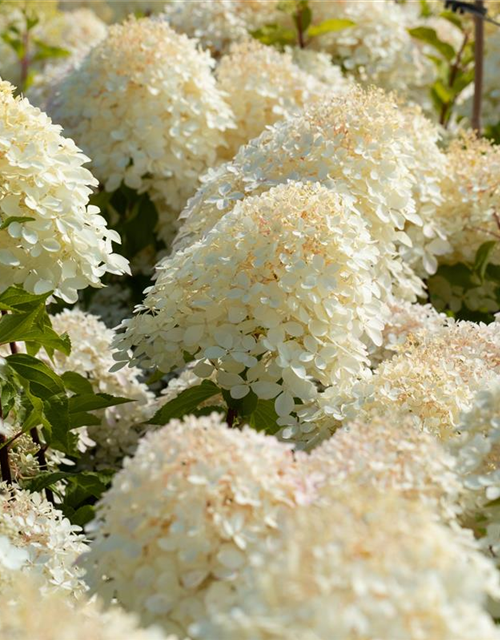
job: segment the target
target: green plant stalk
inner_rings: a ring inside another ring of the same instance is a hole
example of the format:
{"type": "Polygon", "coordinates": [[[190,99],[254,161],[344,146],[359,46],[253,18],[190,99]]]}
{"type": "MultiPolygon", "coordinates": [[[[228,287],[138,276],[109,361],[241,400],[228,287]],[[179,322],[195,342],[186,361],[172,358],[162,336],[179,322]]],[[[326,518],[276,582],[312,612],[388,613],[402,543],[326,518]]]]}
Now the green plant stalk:
{"type": "MultiPolygon", "coordinates": [[[[450,71],[448,87],[453,88],[459,69],[459,67],[464,51],[469,39],[469,34],[465,33],[463,42],[459,51],[458,51],[456,59],[450,71]]],[[[454,104],[456,100],[456,96],[453,100],[443,105],[441,112],[439,123],[446,128],[448,126],[454,104]]]]}

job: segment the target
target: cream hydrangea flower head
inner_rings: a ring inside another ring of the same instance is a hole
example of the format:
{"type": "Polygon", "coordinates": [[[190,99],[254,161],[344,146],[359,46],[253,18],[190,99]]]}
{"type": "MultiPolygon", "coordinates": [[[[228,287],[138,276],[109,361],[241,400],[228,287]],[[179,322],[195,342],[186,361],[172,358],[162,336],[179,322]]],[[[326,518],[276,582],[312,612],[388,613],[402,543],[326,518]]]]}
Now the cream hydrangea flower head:
{"type": "Polygon", "coordinates": [[[61,591],[40,595],[39,582],[31,575],[11,571],[9,588],[1,595],[5,598],[0,619],[0,640],[74,640],[178,640],[172,636],[167,638],[158,630],[145,630],[138,627],[135,618],[116,607],[107,612],[103,612],[100,603],[83,599],[76,602],[61,591]]]}
{"type": "Polygon", "coordinates": [[[55,371],[60,375],[68,371],[73,371],[89,379],[96,393],[104,393],[127,398],[134,402],[108,408],[97,412],[102,422],[98,425],[88,427],[89,435],[97,445],[95,452],[96,460],[99,464],[114,468],[125,455],[133,453],[139,438],[145,429],[143,425],[155,412],[154,394],[140,381],[141,371],[135,367],[128,368],[116,373],[108,372],[115,362],[112,356],[111,344],[115,337],[115,332],[107,327],[94,315],[75,309],[63,311],[51,318],[54,330],[59,333],[66,332],[71,340],[72,349],[69,357],[56,351],[52,360],[55,371]]]}
{"type": "MultiPolygon", "coordinates": [[[[471,408],[476,393],[488,383],[499,380],[500,370],[500,335],[498,323],[479,325],[469,322],[454,322],[450,320],[446,325],[427,334],[421,332],[415,337],[410,337],[398,355],[382,363],[368,383],[361,383],[350,408],[344,408],[348,416],[357,414],[361,417],[381,413],[392,420],[410,417],[415,425],[445,441],[453,437],[461,413],[471,408]]],[[[329,407],[328,389],[321,398],[326,413],[333,412],[329,407]]],[[[331,407],[336,407],[334,398],[331,407]]]]}
{"type": "Polygon", "coordinates": [[[325,504],[298,508],[287,513],[277,538],[255,552],[244,583],[233,591],[224,583],[206,596],[208,616],[190,627],[191,636],[205,640],[284,640],[304,638],[319,640],[343,640],[384,638],[450,640],[498,640],[500,633],[485,610],[488,593],[498,594],[498,577],[492,563],[480,554],[470,532],[445,526],[437,522],[431,510],[421,503],[406,500],[397,492],[379,493],[370,488],[347,482],[325,504]]]}
{"type": "Polygon", "coordinates": [[[218,148],[224,145],[224,131],[233,125],[231,113],[216,85],[212,72],[213,61],[209,54],[198,49],[195,41],[176,33],[164,22],[147,19],[138,20],[131,18],[123,24],[110,26],[107,38],[91,50],[78,66],[56,85],[53,99],[47,107],[49,112],[82,147],[91,158],[93,171],[107,191],[113,192],[123,184],[139,192],[147,192],[158,203],[160,218],[160,233],[167,239],[177,214],[197,188],[200,175],[216,162],[218,148]]]}
{"type": "Polygon", "coordinates": [[[90,172],[81,166],[88,160],[70,139],[62,137],[60,127],[53,124],[47,116],[24,99],[13,97],[11,85],[3,81],[0,85],[0,222],[7,226],[0,231],[0,291],[18,283],[29,291],[39,294],[54,290],[55,294],[70,302],[76,302],[78,290],[90,286],[99,287],[101,278],[106,272],[121,274],[129,270],[126,258],[113,253],[112,242],[120,242],[120,235],[108,228],[97,207],[88,205],[91,188],[97,184],[90,172]]]}
{"type": "Polygon", "coordinates": [[[229,429],[216,413],[204,418],[187,417],[183,422],[175,420],[159,431],[147,434],[140,443],[134,458],[125,460],[124,467],[114,478],[112,486],[99,502],[95,537],[90,550],[82,559],[91,589],[108,601],[115,597],[123,607],[138,614],[144,624],[159,623],[169,632],[185,633],[191,623],[203,616],[208,598],[220,589],[234,590],[245,578],[245,572],[251,554],[278,534],[283,513],[313,498],[314,491],[294,461],[291,449],[274,438],[247,428],[240,430],[229,429]]]}
{"type": "Polygon", "coordinates": [[[382,333],[382,345],[377,346],[371,342],[367,344],[372,365],[375,369],[383,361],[393,357],[410,336],[415,336],[421,332],[430,333],[439,329],[447,323],[447,316],[443,313],[438,313],[431,304],[417,304],[402,300],[394,299],[388,302],[389,313],[388,318],[382,333]]]}
{"type": "MultiPolygon", "coordinates": [[[[485,139],[478,139],[473,134],[465,135],[450,144],[448,152],[448,173],[441,186],[445,202],[437,209],[436,216],[439,224],[445,229],[451,248],[441,260],[445,262],[474,261],[475,254],[480,245],[486,241],[498,239],[500,235],[500,148],[485,139]]],[[[497,249],[494,254],[496,260],[500,259],[500,253],[497,249]]]]}
{"type": "Polygon", "coordinates": [[[295,424],[296,399],[306,404],[318,396],[316,383],[333,388],[340,397],[356,380],[369,374],[363,335],[380,345],[385,313],[377,277],[379,255],[371,240],[364,221],[349,199],[340,196],[317,184],[291,183],[279,186],[257,197],[247,198],[226,215],[203,240],[161,262],[157,268],[157,279],[133,318],[124,322],[127,331],[116,339],[120,352],[114,358],[126,364],[130,347],[136,347],[134,360],[167,372],[184,364],[187,351],[194,361],[207,363],[195,374],[207,376],[216,370],[218,384],[236,399],[243,398],[251,391],[264,400],[275,399],[275,408],[282,424],[295,424]]]}
{"type": "Polygon", "coordinates": [[[38,493],[30,493],[21,489],[0,484],[0,536],[6,536],[13,546],[26,552],[27,557],[22,570],[38,574],[43,578],[44,590],[63,590],[70,593],[78,594],[85,589],[82,579],[83,571],[73,565],[78,557],[89,548],[83,541],[80,527],[74,526],[55,508],[38,493]]]}
{"type": "Polygon", "coordinates": [[[333,436],[317,447],[309,454],[299,453],[299,462],[305,465],[323,495],[334,495],[339,486],[346,484],[361,486],[371,486],[383,493],[398,492],[408,499],[423,502],[445,521],[452,522],[462,510],[463,487],[457,475],[455,460],[433,436],[416,429],[410,420],[392,420],[390,414],[383,418],[377,417],[365,422],[358,420],[350,422],[348,426],[338,429],[333,436]]]}
{"type": "MultiPolygon", "coordinates": [[[[240,150],[232,162],[207,174],[204,185],[190,201],[181,216],[184,221],[174,246],[183,247],[205,235],[226,212],[247,195],[261,193],[278,184],[293,180],[305,182],[318,182],[337,192],[349,194],[356,206],[369,223],[370,232],[380,251],[382,259],[407,298],[421,291],[421,284],[406,266],[392,259],[398,245],[411,244],[404,227],[429,225],[429,234],[432,229],[432,206],[427,212],[423,205],[434,199],[439,200],[439,182],[441,175],[442,154],[437,147],[432,125],[428,124],[419,131],[413,119],[424,124],[425,120],[418,110],[402,107],[394,97],[375,90],[366,92],[358,88],[344,97],[336,98],[311,108],[304,114],[276,124],[240,150]]],[[[413,254],[408,247],[409,259],[418,263],[421,250],[413,254]]],[[[390,292],[391,282],[387,279],[381,286],[390,292]]]]}
{"type": "Polygon", "coordinates": [[[417,43],[412,38],[408,32],[408,28],[416,26],[413,11],[401,6],[396,6],[389,0],[378,0],[367,5],[363,2],[356,2],[341,0],[309,0],[315,24],[330,19],[348,19],[356,24],[341,31],[328,33],[313,40],[312,46],[332,55],[334,61],[341,65],[359,81],[368,85],[376,85],[390,91],[396,90],[404,95],[418,100],[422,98],[426,99],[427,87],[432,83],[434,76],[433,66],[417,43]]]}
{"type": "Polygon", "coordinates": [[[209,50],[216,56],[227,53],[232,43],[250,39],[249,33],[263,25],[280,19],[282,13],[277,11],[278,0],[198,0],[194,2],[172,0],[165,5],[161,17],[180,33],[184,33],[191,37],[198,39],[203,48],[209,50]]]}
{"type": "Polygon", "coordinates": [[[471,409],[461,415],[457,428],[457,439],[450,441],[450,449],[457,459],[457,469],[465,489],[465,524],[474,530],[486,554],[496,559],[496,563],[500,565],[500,514],[498,504],[500,496],[500,381],[496,381],[478,392],[471,409]]]}
{"type": "Polygon", "coordinates": [[[291,115],[296,114],[302,109],[319,102],[336,93],[335,86],[328,86],[313,76],[302,70],[294,63],[290,54],[280,52],[255,40],[251,40],[232,46],[228,54],[222,57],[216,71],[219,88],[224,92],[226,99],[234,114],[236,127],[226,133],[228,148],[221,154],[227,159],[232,158],[241,146],[259,135],[268,126],[291,115]]]}
{"type": "Polygon", "coordinates": [[[341,67],[332,63],[331,57],[326,53],[309,49],[304,49],[297,47],[287,47],[286,51],[291,54],[294,62],[299,68],[318,79],[322,82],[334,87],[337,95],[345,94],[353,88],[354,84],[351,78],[344,76],[341,67]]]}

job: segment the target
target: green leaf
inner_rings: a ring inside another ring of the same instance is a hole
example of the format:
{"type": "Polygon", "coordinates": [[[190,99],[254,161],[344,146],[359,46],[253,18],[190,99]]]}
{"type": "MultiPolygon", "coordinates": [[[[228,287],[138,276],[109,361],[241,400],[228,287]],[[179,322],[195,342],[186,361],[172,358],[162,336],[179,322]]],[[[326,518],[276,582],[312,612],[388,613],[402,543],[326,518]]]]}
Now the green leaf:
{"type": "Polygon", "coordinates": [[[166,425],[171,419],[180,418],[195,411],[201,403],[222,392],[217,385],[210,381],[204,380],[200,385],[187,389],[180,393],[177,397],[160,408],[154,416],[150,419],[148,423],[154,425],[166,425]]]}
{"type": "Polygon", "coordinates": [[[95,507],[92,505],[83,505],[74,511],[69,519],[73,524],[78,526],[83,527],[95,518],[95,507]]]}
{"type": "Polygon", "coordinates": [[[44,415],[45,419],[44,426],[44,430],[47,442],[51,447],[70,455],[77,455],[77,435],[71,432],[71,427],[68,408],[68,397],[63,393],[52,397],[44,401],[44,415]]]}
{"type": "Polygon", "coordinates": [[[428,27],[418,27],[411,29],[407,29],[411,36],[431,46],[435,49],[445,58],[450,62],[455,58],[456,54],[455,50],[452,45],[441,40],[439,38],[435,30],[428,27]]]}
{"type": "Polygon", "coordinates": [[[91,413],[85,412],[80,412],[76,413],[70,413],[70,429],[72,430],[84,426],[99,426],[102,421],[99,417],[91,413]]]}
{"type": "Polygon", "coordinates": [[[46,471],[24,481],[23,486],[31,492],[40,492],[47,488],[50,488],[51,486],[73,474],[63,471],[52,472],[46,471]]]}
{"type": "Polygon", "coordinates": [[[89,380],[85,377],[75,372],[69,371],[64,373],[60,376],[66,388],[76,394],[92,394],[94,393],[92,385],[89,380]]]}
{"type": "Polygon", "coordinates": [[[355,26],[356,23],[350,20],[346,19],[330,19],[322,22],[317,25],[310,26],[306,34],[310,37],[315,37],[326,34],[332,32],[338,32],[350,27],[355,26]]]}
{"type": "Polygon", "coordinates": [[[111,395],[103,393],[85,393],[87,394],[76,395],[69,398],[69,410],[70,414],[92,411],[106,408],[135,401],[130,399],[111,395]]]}
{"type": "Polygon", "coordinates": [[[255,409],[249,419],[249,425],[257,431],[263,431],[272,435],[279,431],[281,427],[277,424],[278,416],[274,407],[274,400],[265,400],[259,399],[255,409]]]}
{"type": "Polygon", "coordinates": [[[20,312],[28,312],[33,310],[41,305],[45,305],[46,301],[51,294],[50,292],[39,295],[27,292],[22,288],[18,286],[11,286],[0,295],[0,303],[5,305],[20,312]]]}
{"type": "Polygon", "coordinates": [[[35,323],[43,311],[44,310],[38,307],[29,313],[17,314],[13,314],[5,315],[0,318],[0,344],[7,344],[12,342],[23,341],[29,333],[35,323]]]}
{"type": "Polygon", "coordinates": [[[23,223],[35,220],[36,219],[32,217],[22,216],[10,216],[3,220],[1,224],[0,225],[0,230],[2,230],[7,229],[13,222],[23,223]]]}
{"type": "Polygon", "coordinates": [[[488,264],[491,256],[493,252],[497,245],[497,241],[487,241],[481,245],[478,249],[476,253],[473,270],[479,275],[482,282],[484,279],[485,275],[488,264]]]}
{"type": "Polygon", "coordinates": [[[263,43],[267,45],[283,47],[287,45],[294,45],[296,42],[296,34],[294,30],[286,28],[277,24],[268,24],[256,30],[250,31],[251,36],[263,43]]]}
{"type": "Polygon", "coordinates": [[[32,60],[34,62],[46,60],[52,58],[59,58],[68,57],[70,54],[70,52],[62,48],[48,45],[45,43],[37,39],[33,39],[33,43],[36,45],[37,49],[35,54],[33,55],[32,60]]]}
{"type": "Polygon", "coordinates": [[[296,14],[295,19],[295,23],[298,30],[300,29],[302,33],[306,32],[311,23],[312,17],[312,13],[310,8],[306,5],[301,8],[299,8],[296,14]]]}
{"type": "Polygon", "coordinates": [[[59,376],[43,362],[34,357],[27,354],[13,354],[6,358],[9,365],[17,372],[20,377],[29,382],[31,392],[38,397],[43,399],[47,399],[56,394],[65,393],[65,388],[63,382],[59,376]]]}
{"type": "Polygon", "coordinates": [[[441,80],[437,80],[432,86],[438,97],[441,102],[445,104],[449,104],[453,99],[453,93],[450,88],[445,86],[441,80]]]}
{"type": "Polygon", "coordinates": [[[461,18],[455,12],[448,10],[444,10],[439,14],[440,16],[456,26],[457,27],[462,31],[463,30],[463,26],[461,18]]]}

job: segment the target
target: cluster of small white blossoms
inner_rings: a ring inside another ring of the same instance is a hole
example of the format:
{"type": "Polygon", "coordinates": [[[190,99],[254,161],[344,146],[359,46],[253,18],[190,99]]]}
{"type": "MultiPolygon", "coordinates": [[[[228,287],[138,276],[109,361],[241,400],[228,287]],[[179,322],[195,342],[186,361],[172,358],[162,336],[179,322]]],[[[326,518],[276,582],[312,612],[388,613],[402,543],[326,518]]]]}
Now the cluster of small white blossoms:
{"type": "Polygon", "coordinates": [[[231,159],[240,147],[259,135],[268,126],[291,115],[299,113],[301,109],[310,106],[336,94],[335,86],[328,86],[313,76],[302,70],[294,63],[289,53],[281,53],[272,47],[266,46],[253,39],[232,46],[228,54],[222,57],[216,71],[216,75],[219,89],[224,92],[226,101],[233,111],[236,127],[227,131],[226,138],[228,146],[221,155],[227,159],[231,159]]]}
{"type": "Polygon", "coordinates": [[[433,83],[434,73],[433,65],[407,31],[409,27],[418,26],[414,23],[412,12],[408,13],[405,8],[388,0],[378,0],[367,5],[363,2],[310,0],[314,24],[330,19],[346,19],[355,22],[354,26],[335,32],[331,32],[313,39],[312,46],[332,55],[334,62],[341,64],[347,72],[353,74],[361,83],[374,84],[388,91],[396,90],[402,94],[419,100],[426,97],[426,87],[433,83]]]}
{"type": "MultiPolygon", "coordinates": [[[[440,226],[445,230],[451,249],[443,256],[442,261],[454,263],[460,261],[473,262],[477,250],[483,242],[500,239],[500,182],[498,178],[500,171],[500,148],[485,139],[477,139],[472,135],[465,135],[451,143],[447,153],[448,161],[448,173],[441,184],[444,200],[442,204],[437,210],[436,217],[440,226]]],[[[497,249],[494,254],[498,261],[500,253],[497,249]]]]}
{"type": "MultiPolygon", "coordinates": [[[[343,407],[346,415],[364,417],[376,414],[382,414],[392,421],[409,416],[415,425],[445,441],[453,437],[461,413],[470,409],[476,393],[486,385],[500,378],[500,335],[498,323],[485,325],[468,322],[456,322],[449,320],[447,324],[427,334],[423,332],[409,339],[398,355],[389,360],[382,362],[368,383],[361,383],[353,392],[350,407],[343,407]]],[[[325,413],[334,413],[336,407],[335,396],[330,406],[328,388],[320,398],[325,413]]]]}
{"type": "Polygon", "coordinates": [[[309,49],[304,49],[297,47],[287,47],[285,51],[291,54],[294,62],[301,69],[324,83],[334,87],[337,95],[345,94],[353,88],[354,84],[351,78],[344,76],[340,66],[332,64],[331,56],[326,53],[309,49]]]}
{"type": "Polygon", "coordinates": [[[286,438],[301,432],[294,412],[317,397],[317,383],[333,388],[339,398],[348,392],[354,381],[370,374],[363,336],[380,345],[386,310],[380,299],[382,293],[376,280],[378,251],[372,242],[364,221],[347,196],[343,197],[318,184],[289,183],[274,188],[259,196],[246,198],[221,220],[204,239],[162,261],[157,268],[157,278],[134,317],[124,322],[125,333],[117,336],[118,353],[114,355],[123,367],[130,358],[129,349],[135,347],[133,361],[166,372],[183,365],[186,351],[201,365],[194,369],[195,374],[206,377],[216,370],[218,384],[236,399],[244,398],[251,390],[262,400],[274,399],[280,426],[290,425],[286,438]]]}
{"type": "Polygon", "coordinates": [[[34,493],[0,484],[0,535],[8,538],[13,546],[26,552],[26,556],[22,571],[34,572],[43,578],[44,590],[61,590],[78,595],[85,587],[81,579],[84,571],[74,566],[77,558],[88,549],[81,534],[81,527],[74,526],[51,504],[42,497],[40,493],[34,493]]]}
{"type": "Polygon", "coordinates": [[[456,466],[466,491],[464,503],[466,516],[465,524],[475,530],[486,553],[497,559],[500,555],[500,519],[497,501],[500,496],[500,381],[496,381],[478,393],[471,409],[461,415],[457,428],[457,439],[450,441],[450,451],[456,456],[457,462],[456,466]]]}
{"type": "Polygon", "coordinates": [[[198,0],[194,2],[181,2],[173,0],[165,5],[161,18],[168,21],[176,30],[189,36],[198,39],[203,48],[209,50],[216,56],[227,53],[232,43],[249,39],[249,33],[265,24],[274,22],[281,17],[277,10],[278,0],[198,0]]]}
{"type": "Polygon", "coordinates": [[[206,607],[243,582],[251,554],[279,534],[283,514],[301,504],[308,504],[314,498],[314,488],[294,461],[291,449],[274,438],[248,428],[234,430],[221,423],[218,414],[203,418],[188,417],[182,422],[175,420],[159,431],[147,434],[141,441],[134,457],[125,460],[123,469],[114,477],[112,486],[98,504],[94,538],[89,552],[81,558],[91,590],[110,602],[114,597],[125,609],[138,613],[143,624],[159,623],[170,633],[185,633],[193,622],[204,616],[206,607]]]}
{"type": "Polygon", "coordinates": [[[176,33],[165,22],[131,18],[123,24],[110,26],[107,38],[91,50],[78,66],[55,86],[53,99],[48,104],[48,111],[82,147],[91,158],[93,171],[108,192],[115,191],[122,184],[139,192],[148,192],[159,208],[159,232],[167,241],[178,213],[199,185],[199,176],[216,163],[218,147],[224,146],[224,131],[233,125],[231,111],[223,99],[212,73],[213,61],[209,54],[198,49],[195,41],[176,33]]]}
{"type": "Polygon", "coordinates": [[[107,272],[118,274],[128,273],[128,260],[113,253],[112,242],[120,242],[120,235],[108,228],[97,207],[88,204],[91,188],[97,184],[91,173],[82,166],[88,159],[76,146],[73,141],[62,136],[60,127],[53,124],[48,116],[30,104],[27,99],[13,97],[11,84],[0,82],[0,223],[8,225],[0,231],[0,291],[14,284],[22,285],[26,290],[39,294],[51,291],[68,302],[76,302],[78,290],[90,286],[99,287],[101,277],[107,272]]]}
{"type": "MultiPolygon", "coordinates": [[[[428,124],[418,110],[405,108],[392,96],[388,96],[379,90],[365,91],[356,89],[343,96],[312,107],[304,114],[276,124],[240,150],[233,161],[208,173],[203,186],[189,202],[181,217],[184,222],[174,246],[182,247],[205,235],[221,217],[245,196],[261,193],[275,185],[293,180],[305,182],[318,182],[339,193],[349,194],[354,205],[369,223],[371,235],[380,252],[384,275],[379,275],[382,288],[390,293],[392,285],[387,273],[393,273],[393,281],[402,297],[411,297],[421,292],[421,283],[407,266],[399,260],[393,260],[397,245],[409,244],[406,259],[417,262],[422,252],[418,246],[412,254],[410,240],[404,228],[426,225],[424,235],[437,233],[432,223],[433,200],[439,203],[439,185],[444,169],[444,156],[438,149],[432,125],[428,124]]],[[[427,251],[434,250],[431,243],[427,251]]]]}
{"type": "Polygon", "coordinates": [[[82,598],[75,602],[60,591],[40,595],[40,584],[33,576],[15,571],[9,571],[9,586],[2,595],[3,600],[2,613],[0,617],[0,640],[66,640],[178,640],[172,636],[167,637],[159,630],[145,630],[139,628],[135,618],[116,607],[104,613],[100,604],[94,601],[90,602],[82,598]]]}
{"type": "Polygon", "coordinates": [[[423,502],[446,522],[452,522],[462,510],[463,486],[457,475],[455,459],[433,436],[417,429],[408,419],[392,419],[390,414],[383,417],[375,417],[365,422],[356,420],[337,430],[333,436],[314,449],[310,454],[298,453],[298,461],[306,466],[308,475],[322,493],[333,495],[337,488],[347,483],[358,486],[371,486],[383,493],[398,492],[408,499],[423,502]]]}
{"type": "Polygon", "coordinates": [[[63,11],[72,11],[76,9],[90,9],[102,20],[107,23],[113,20],[113,13],[112,9],[106,0],[59,0],[58,5],[59,9],[63,11]]]}
{"type": "Polygon", "coordinates": [[[154,395],[140,380],[141,371],[134,366],[115,373],[109,371],[115,363],[112,355],[111,344],[115,338],[115,332],[104,325],[96,316],[76,309],[66,310],[51,318],[54,330],[60,334],[67,333],[71,341],[71,353],[68,357],[56,351],[52,359],[52,366],[59,375],[70,370],[88,378],[96,393],[104,393],[129,399],[134,402],[111,407],[94,413],[101,418],[101,424],[87,427],[90,436],[97,446],[93,452],[99,464],[104,464],[109,468],[117,465],[125,455],[133,453],[139,438],[145,429],[143,425],[155,412],[154,395]]]}
{"type": "Polygon", "coordinates": [[[337,488],[325,503],[290,510],[281,526],[280,536],[255,552],[244,580],[234,590],[220,589],[217,598],[207,599],[208,615],[190,627],[191,636],[203,640],[279,640],[305,638],[319,640],[343,640],[385,638],[412,640],[498,640],[500,633],[485,610],[487,595],[499,593],[498,578],[493,564],[479,552],[470,531],[452,529],[436,521],[432,511],[421,503],[407,500],[397,492],[379,493],[370,488],[349,483],[337,488]]]}
{"type": "Polygon", "coordinates": [[[377,346],[371,342],[367,344],[370,360],[374,369],[383,361],[393,357],[410,336],[415,336],[421,332],[430,333],[439,329],[445,325],[448,317],[443,313],[438,313],[431,304],[422,305],[394,299],[388,303],[388,317],[382,333],[382,346],[377,346]]]}
{"type": "Polygon", "coordinates": [[[43,24],[43,28],[40,33],[35,32],[34,36],[42,40],[44,44],[55,47],[61,48],[72,54],[76,53],[82,49],[87,50],[105,38],[107,31],[106,24],[90,9],[81,8],[70,12],[59,12],[43,24]]]}

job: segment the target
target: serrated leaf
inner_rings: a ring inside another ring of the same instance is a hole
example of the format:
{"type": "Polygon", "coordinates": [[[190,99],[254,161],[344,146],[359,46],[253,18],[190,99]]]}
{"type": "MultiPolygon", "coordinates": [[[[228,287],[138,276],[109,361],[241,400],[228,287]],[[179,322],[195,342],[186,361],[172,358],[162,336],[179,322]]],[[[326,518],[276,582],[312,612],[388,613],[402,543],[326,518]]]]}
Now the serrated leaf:
{"type": "Polygon", "coordinates": [[[38,307],[28,313],[20,313],[5,315],[0,318],[0,344],[7,344],[13,342],[23,341],[33,327],[39,316],[44,311],[38,307]]]}
{"type": "Polygon", "coordinates": [[[22,288],[18,286],[11,286],[0,295],[0,304],[4,304],[18,311],[28,312],[41,305],[45,305],[46,301],[51,294],[50,292],[38,295],[27,292],[22,288]]]}
{"type": "Polygon", "coordinates": [[[8,228],[11,224],[15,222],[24,223],[35,220],[36,219],[32,217],[22,216],[11,216],[4,219],[0,225],[0,230],[4,230],[8,228]]]}
{"type": "Polygon", "coordinates": [[[448,43],[440,40],[435,30],[428,27],[418,27],[416,28],[408,29],[409,34],[413,37],[431,46],[438,51],[450,62],[455,58],[456,54],[454,47],[448,43]]]}
{"type": "Polygon", "coordinates": [[[166,425],[170,420],[182,417],[197,410],[198,406],[205,401],[221,392],[218,386],[211,381],[205,380],[199,385],[186,390],[182,392],[173,400],[169,402],[159,409],[155,415],[148,422],[148,424],[157,425],[166,425]]]}
{"type": "Polygon", "coordinates": [[[336,32],[341,31],[348,28],[356,25],[356,23],[351,20],[345,19],[330,19],[322,22],[317,25],[310,26],[306,34],[310,37],[315,37],[326,34],[332,32],[336,32]]]}
{"type": "Polygon", "coordinates": [[[85,377],[75,372],[70,371],[62,373],[61,377],[66,388],[76,394],[92,394],[94,393],[92,385],[89,380],[85,377]]]}
{"type": "Polygon", "coordinates": [[[43,406],[44,417],[45,417],[44,427],[47,443],[53,448],[69,455],[76,455],[77,451],[77,435],[71,432],[71,426],[68,408],[68,397],[63,393],[52,397],[44,401],[43,406]]]}
{"type": "Polygon", "coordinates": [[[91,411],[102,409],[135,401],[127,398],[118,397],[103,393],[88,393],[86,394],[76,395],[69,398],[69,411],[71,414],[91,411]]]}
{"type": "Polygon", "coordinates": [[[9,366],[13,368],[19,376],[29,383],[31,392],[39,398],[46,399],[56,394],[65,393],[65,388],[63,382],[59,376],[43,362],[36,358],[27,354],[13,354],[6,358],[9,366]]]}

